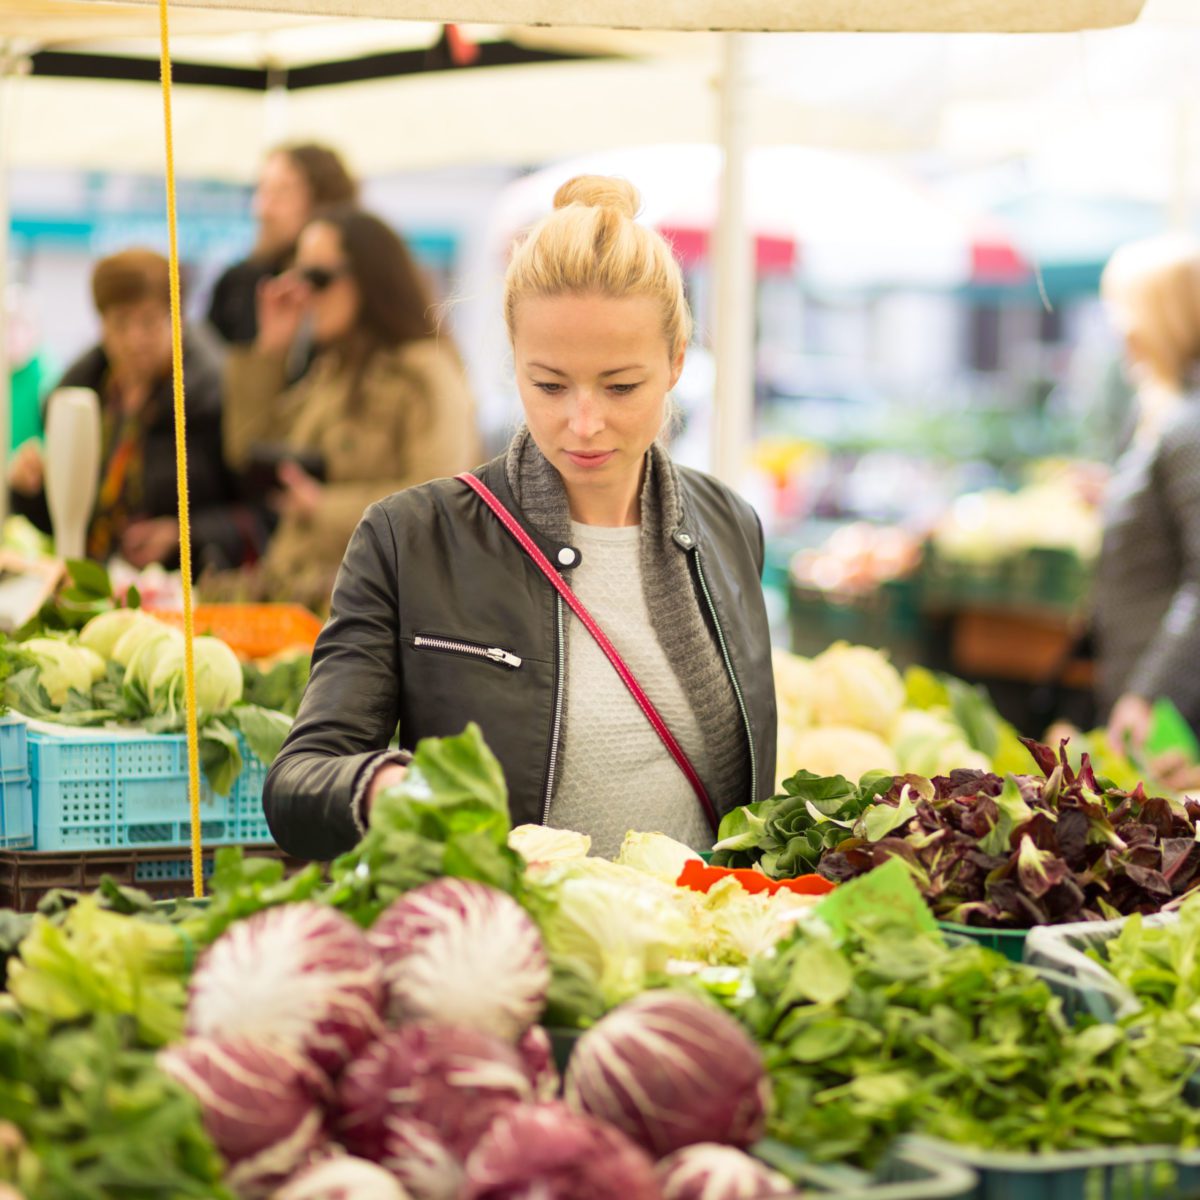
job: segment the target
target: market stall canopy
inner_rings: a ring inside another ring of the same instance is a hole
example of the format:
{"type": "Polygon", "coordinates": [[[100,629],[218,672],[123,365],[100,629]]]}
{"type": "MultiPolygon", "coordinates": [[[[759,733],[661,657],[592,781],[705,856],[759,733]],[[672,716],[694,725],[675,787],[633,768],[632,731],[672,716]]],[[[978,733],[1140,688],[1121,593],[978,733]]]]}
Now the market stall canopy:
{"type": "MultiPolygon", "coordinates": [[[[1028,277],[1029,271],[999,222],[948,201],[899,171],[856,155],[796,147],[755,147],[747,160],[748,225],[755,238],[759,273],[800,270],[811,286],[841,289],[899,286],[945,288],[975,283],[1010,284],[1028,277]]],[[[494,241],[498,247],[551,209],[555,189],[573,175],[588,173],[615,175],[635,180],[643,199],[642,219],[669,237],[684,264],[707,259],[716,222],[721,155],[717,146],[669,145],[633,149],[572,159],[533,173],[509,185],[495,209],[494,241]]]]}
{"type": "MultiPolygon", "coordinates": [[[[302,138],[335,143],[362,176],[469,163],[526,166],[627,143],[711,142],[716,135],[714,70],[690,60],[641,61],[599,60],[459,71],[431,72],[266,94],[229,87],[179,85],[174,89],[177,169],[181,176],[240,182],[254,179],[265,148],[282,140],[302,138]],[[378,119],[379,113],[412,114],[398,136],[396,121],[378,119]]],[[[17,168],[114,170],[150,174],[161,173],[160,108],[147,83],[34,77],[19,81],[9,125],[9,162],[17,168]]],[[[757,140],[896,153],[915,144],[887,124],[785,96],[769,86],[755,89],[746,101],[757,140]]]]}
{"type": "MultiPolygon", "coordinates": [[[[1053,32],[1117,26],[1136,20],[1145,0],[929,0],[591,0],[586,6],[575,0],[252,0],[210,0],[172,8],[181,18],[186,9],[327,16],[487,23],[708,31],[752,31],[819,30],[854,32],[871,30],[892,32],[941,31],[1053,32]]],[[[10,0],[0,18],[0,38],[38,38],[38,23],[43,19],[61,29],[73,9],[78,10],[79,36],[95,28],[94,9],[115,10],[111,17],[124,20],[135,4],[113,5],[101,0],[10,0]]]]}

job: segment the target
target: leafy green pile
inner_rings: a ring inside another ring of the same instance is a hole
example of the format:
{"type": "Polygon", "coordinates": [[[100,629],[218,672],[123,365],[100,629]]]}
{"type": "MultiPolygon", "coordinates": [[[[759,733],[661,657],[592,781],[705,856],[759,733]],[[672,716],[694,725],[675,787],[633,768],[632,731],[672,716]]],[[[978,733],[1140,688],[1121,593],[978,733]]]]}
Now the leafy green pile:
{"type": "Polygon", "coordinates": [[[1120,1145],[1170,1144],[1191,1146],[1200,1141],[1200,1114],[1182,1096],[1195,1059],[1184,1047],[1151,1029],[1135,1040],[1122,1027],[1086,1021],[1071,1027],[1050,987],[1036,973],[974,943],[950,946],[937,934],[878,912],[857,916],[841,945],[814,929],[802,929],[777,956],[758,959],[752,972],[756,995],[735,1010],[763,1046],[777,1101],[769,1133],[819,1160],[846,1160],[872,1166],[896,1136],[915,1131],[976,1148],[1038,1152],[1120,1145]]]}
{"type": "Polygon", "coordinates": [[[107,910],[95,895],[82,897],[59,918],[39,914],[8,966],[8,989],[25,1013],[37,1013],[54,1023],[72,1023],[104,1013],[132,1018],[142,1044],[154,1048],[182,1036],[190,948],[178,930],[169,926],[107,910]]]}
{"type": "Polygon", "coordinates": [[[196,1100],[158,1070],[153,1053],[139,1046],[132,1022],[107,1014],[85,1024],[58,1028],[37,1015],[0,1012],[0,1184],[12,1184],[26,1200],[183,1200],[233,1200],[221,1181],[224,1167],[204,1129],[196,1100]]]}
{"type": "Polygon", "coordinates": [[[268,665],[253,662],[245,664],[243,669],[245,682],[244,699],[248,703],[292,717],[296,716],[309,677],[311,666],[311,654],[298,653],[281,658],[268,665]]]}
{"type": "Polygon", "coordinates": [[[1089,950],[1089,955],[1107,969],[1140,1003],[1142,1010],[1128,1021],[1134,1027],[1154,1025],[1179,1044],[1200,1047],[1200,899],[1199,895],[1190,898],[1180,906],[1176,919],[1159,924],[1148,924],[1139,916],[1133,916],[1123,923],[1118,933],[1100,946],[1089,950]]]}
{"type": "Polygon", "coordinates": [[[784,878],[815,870],[836,883],[856,878],[897,856],[907,863],[934,912],[940,919],[989,927],[1014,928],[1153,912],[1200,884],[1200,803],[1147,796],[1140,786],[1128,793],[1097,777],[1085,755],[1077,771],[1065,754],[1028,741],[1026,746],[1043,774],[1002,777],[981,771],[955,771],[932,780],[874,772],[855,785],[841,777],[819,778],[805,771],[787,781],[783,795],[730,812],[722,822],[713,863],[737,867],[757,864],[771,877],[784,878]]]}

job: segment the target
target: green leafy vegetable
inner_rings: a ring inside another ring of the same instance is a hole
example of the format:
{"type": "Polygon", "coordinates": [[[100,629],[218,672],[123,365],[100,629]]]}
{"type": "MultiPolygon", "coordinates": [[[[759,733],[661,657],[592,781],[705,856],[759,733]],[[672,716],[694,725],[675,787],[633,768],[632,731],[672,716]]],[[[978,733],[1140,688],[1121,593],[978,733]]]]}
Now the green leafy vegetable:
{"type": "Polygon", "coordinates": [[[461,736],[420,741],[402,783],[379,796],[373,803],[370,828],[356,850],[334,862],[329,900],[363,925],[370,925],[381,910],[409,889],[445,874],[474,879],[514,895],[520,889],[524,860],[506,844],[510,829],[507,790],[500,765],[486,744],[477,725],[470,724],[461,736]]]}
{"type": "Polygon", "coordinates": [[[135,1047],[128,1022],[103,1014],[85,1026],[55,1030],[36,1016],[0,1011],[0,1182],[14,1185],[28,1200],[185,1200],[233,1200],[221,1181],[224,1166],[204,1130],[198,1102],[157,1069],[153,1054],[135,1047]]]}
{"type": "Polygon", "coordinates": [[[176,929],[105,910],[95,896],[83,896],[59,922],[42,915],[35,917],[30,933],[20,944],[19,957],[8,962],[8,989],[25,1011],[39,1014],[53,1023],[70,1023],[102,1012],[132,1017],[143,1044],[154,1048],[182,1035],[186,989],[187,948],[176,929]]]}
{"type": "Polygon", "coordinates": [[[873,1165],[897,1135],[919,1132],[977,1148],[1033,1152],[1144,1144],[1195,1145],[1200,1138],[1200,1115],[1182,1095],[1195,1061],[1184,1048],[1149,1029],[1136,1039],[1118,1027],[1065,1021],[1060,1002],[1036,973],[976,944],[947,945],[940,935],[898,919],[884,906],[852,916],[840,944],[806,924],[776,956],[760,958],[753,967],[754,997],[731,1006],[763,1045],[777,1098],[770,1133],[814,1158],[873,1165]]]}

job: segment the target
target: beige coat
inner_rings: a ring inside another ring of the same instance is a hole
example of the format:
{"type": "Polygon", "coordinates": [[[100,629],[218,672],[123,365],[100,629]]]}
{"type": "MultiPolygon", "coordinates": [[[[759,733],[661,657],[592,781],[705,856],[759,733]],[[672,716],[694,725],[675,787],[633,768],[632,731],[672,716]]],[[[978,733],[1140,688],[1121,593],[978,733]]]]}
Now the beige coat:
{"type": "Polygon", "coordinates": [[[361,380],[357,403],[352,403],[352,370],[330,353],[319,357],[302,380],[287,388],[284,357],[244,348],[231,349],[227,363],[223,432],[227,462],[241,470],[255,444],[282,444],[323,455],[327,478],[319,511],[311,518],[284,516],[275,532],[263,566],[268,579],[297,599],[327,602],[329,590],[354,528],[369,505],[397,491],[476,466],[479,446],[474,407],[461,362],[449,345],[430,338],[373,354],[361,380]]]}

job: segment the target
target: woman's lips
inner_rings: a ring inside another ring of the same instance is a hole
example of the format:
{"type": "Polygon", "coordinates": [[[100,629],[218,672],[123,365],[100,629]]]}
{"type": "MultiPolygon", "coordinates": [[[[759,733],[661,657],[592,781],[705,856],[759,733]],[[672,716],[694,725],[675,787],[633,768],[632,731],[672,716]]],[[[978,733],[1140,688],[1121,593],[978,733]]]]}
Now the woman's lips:
{"type": "Polygon", "coordinates": [[[614,455],[616,451],[576,452],[567,450],[565,454],[572,464],[583,469],[594,469],[604,466],[614,455]]]}

